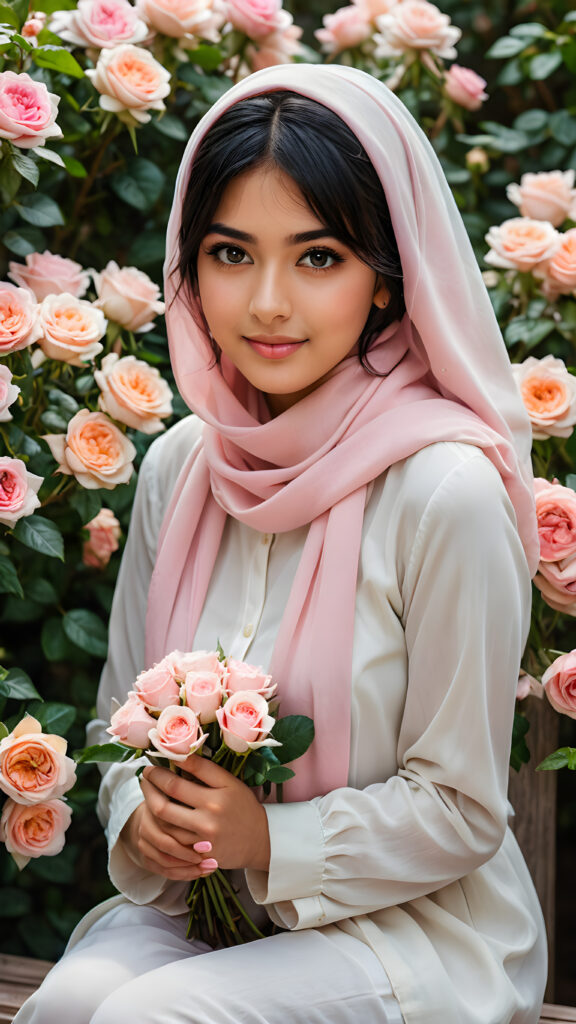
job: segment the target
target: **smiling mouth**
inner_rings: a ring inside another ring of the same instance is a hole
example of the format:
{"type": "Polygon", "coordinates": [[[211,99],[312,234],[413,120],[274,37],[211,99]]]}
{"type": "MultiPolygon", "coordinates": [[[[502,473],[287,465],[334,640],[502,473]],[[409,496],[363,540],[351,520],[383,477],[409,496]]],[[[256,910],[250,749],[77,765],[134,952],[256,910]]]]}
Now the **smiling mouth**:
{"type": "Polygon", "coordinates": [[[297,339],[278,335],[269,337],[262,336],[252,337],[244,336],[244,339],[257,354],[269,359],[282,359],[292,354],[297,351],[306,343],[307,339],[297,339]]]}

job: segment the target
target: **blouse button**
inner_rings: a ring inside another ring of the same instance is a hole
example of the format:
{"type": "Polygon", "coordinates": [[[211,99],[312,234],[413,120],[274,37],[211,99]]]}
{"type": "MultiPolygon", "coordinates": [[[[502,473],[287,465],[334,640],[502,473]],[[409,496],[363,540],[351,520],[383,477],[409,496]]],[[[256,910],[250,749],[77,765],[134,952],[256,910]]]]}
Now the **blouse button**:
{"type": "Polygon", "coordinates": [[[252,623],[248,623],[244,628],[243,630],[243,634],[247,639],[251,636],[253,632],[253,628],[254,628],[252,623]]]}
{"type": "Polygon", "coordinates": [[[269,534],[264,534],[262,537],[261,543],[264,545],[268,545],[270,543],[270,539],[271,539],[269,534]]]}

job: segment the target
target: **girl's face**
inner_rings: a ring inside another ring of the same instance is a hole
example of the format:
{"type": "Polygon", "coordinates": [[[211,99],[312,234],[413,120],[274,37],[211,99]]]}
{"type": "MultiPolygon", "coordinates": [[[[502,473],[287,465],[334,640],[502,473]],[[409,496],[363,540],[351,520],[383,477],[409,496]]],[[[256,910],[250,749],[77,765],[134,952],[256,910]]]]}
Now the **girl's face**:
{"type": "Polygon", "coordinates": [[[318,387],[333,368],[352,352],[374,302],[384,306],[389,296],[385,283],[314,216],[292,178],[276,168],[259,168],[235,178],[226,189],[198,253],[197,268],[200,301],[210,332],[222,351],[254,386],[265,394],[273,416],[278,414],[318,387]]]}

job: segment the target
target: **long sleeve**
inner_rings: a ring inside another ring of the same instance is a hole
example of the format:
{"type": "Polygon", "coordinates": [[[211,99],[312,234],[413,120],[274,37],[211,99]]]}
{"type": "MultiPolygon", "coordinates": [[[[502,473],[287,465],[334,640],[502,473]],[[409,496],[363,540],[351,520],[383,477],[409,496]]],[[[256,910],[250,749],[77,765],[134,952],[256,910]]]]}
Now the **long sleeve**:
{"type": "MultiPolygon", "coordinates": [[[[290,929],[317,926],[392,906],[429,894],[466,875],[491,858],[502,842],[506,825],[508,757],[518,668],[525,639],[530,603],[530,581],[512,510],[498,475],[485,458],[469,449],[436,484],[423,506],[410,498],[410,472],[404,481],[395,537],[399,601],[396,609],[405,632],[407,683],[396,748],[397,773],[360,789],[343,788],[307,803],[267,806],[272,853],[269,873],[247,872],[251,892],[278,923],[290,929]]],[[[385,702],[388,682],[384,676],[378,684],[385,702]]],[[[374,593],[373,603],[383,603],[387,595],[374,593]]],[[[382,525],[394,531],[393,515],[382,525]]]]}

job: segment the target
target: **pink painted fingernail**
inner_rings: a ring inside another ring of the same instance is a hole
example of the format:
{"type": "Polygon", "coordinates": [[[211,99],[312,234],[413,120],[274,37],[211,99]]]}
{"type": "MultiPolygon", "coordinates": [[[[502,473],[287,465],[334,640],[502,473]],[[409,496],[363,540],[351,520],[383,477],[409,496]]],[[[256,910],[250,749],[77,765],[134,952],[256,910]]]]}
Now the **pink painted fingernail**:
{"type": "Polygon", "coordinates": [[[208,841],[201,841],[194,844],[193,847],[194,851],[201,853],[209,853],[212,849],[212,844],[208,841]]]}
{"type": "Polygon", "coordinates": [[[199,869],[203,871],[210,871],[214,870],[218,868],[218,861],[212,858],[205,859],[199,864],[199,869]]]}

